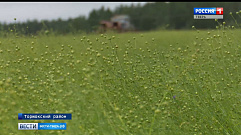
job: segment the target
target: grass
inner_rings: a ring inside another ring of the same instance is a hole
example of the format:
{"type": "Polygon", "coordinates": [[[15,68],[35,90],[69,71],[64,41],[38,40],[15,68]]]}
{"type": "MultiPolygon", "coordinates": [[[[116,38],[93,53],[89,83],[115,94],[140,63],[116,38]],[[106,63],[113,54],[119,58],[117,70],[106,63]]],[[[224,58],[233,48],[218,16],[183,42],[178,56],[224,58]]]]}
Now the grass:
{"type": "Polygon", "coordinates": [[[168,31],[158,31],[138,33],[125,33],[119,34],[113,33],[90,35],[69,35],[65,36],[43,35],[29,37],[9,35],[0,39],[0,129],[1,134],[23,135],[27,134],[42,135],[50,134],[81,135],[116,135],[131,134],[139,135],[143,134],[154,135],[171,134],[175,135],[184,134],[241,134],[241,120],[240,91],[241,82],[240,73],[241,59],[240,55],[241,49],[239,36],[241,33],[239,29],[226,28],[222,27],[216,30],[168,31]],[[18,131],[17,122],[67,122],[67,131],[18,131]],[[67,121],[37,120],[31,121],[27,120],[17,121],[17,113],[72,113],[72,120],[67,121]]]}

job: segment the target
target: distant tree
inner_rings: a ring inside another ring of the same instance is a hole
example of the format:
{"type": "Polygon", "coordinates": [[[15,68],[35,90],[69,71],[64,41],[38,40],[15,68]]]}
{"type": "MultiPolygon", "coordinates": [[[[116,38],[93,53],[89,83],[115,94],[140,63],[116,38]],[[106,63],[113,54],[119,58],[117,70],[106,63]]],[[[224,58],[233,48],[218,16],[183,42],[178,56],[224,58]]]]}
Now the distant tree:
{"type": "Polygon", "coordinates": [[[195,25],[194,26],[199,29],[215,28],[218,23],[213,20],[195,20],[193,14],[193,7],[223,7],[224,11],[223,13],[224,19],[218,21],[222,22],[225,21],[230,25],[238,25],[235,23],[240,23],[241,19],[240,15],[235,13],[240,10],[241,3],[229,2],[180,2],[168,2],[170,3],[162,2],[147,3],[143,5],[139,4],[136,5],[132,4],[129,6],[119,5],[115,10],[111,11],[110,9],[103,6],[99,9],[95,9],[90,12],[88,18],[81,16],[74,18],[70,18],[67,20],[63,20],[60,18],[56,20],[50,20],[52,21],[44,20],[40,22],[34,20],[21,23],[17,23],[5,24],[7,23],[0,24],[0,29],[4,34],[0,35],[5,35],[15,29],[18,34],[22,34],[29,35],[36,34],[42,31],[48,30],[49,31],[53,31],[58,34],[76,33],[85,32],[95,31],[99,26],[99,22],[102,20],[110,20],[111,17],[117,14],[125,14],[130,16],[130,22],[134,25],[135,29],[145,31],[157,29],[161,27],[166,27],[168,24],[170,29],[191,29],[191,26],[195,25]],[[231,17],[230,12],[233,12],[231,17]]]}

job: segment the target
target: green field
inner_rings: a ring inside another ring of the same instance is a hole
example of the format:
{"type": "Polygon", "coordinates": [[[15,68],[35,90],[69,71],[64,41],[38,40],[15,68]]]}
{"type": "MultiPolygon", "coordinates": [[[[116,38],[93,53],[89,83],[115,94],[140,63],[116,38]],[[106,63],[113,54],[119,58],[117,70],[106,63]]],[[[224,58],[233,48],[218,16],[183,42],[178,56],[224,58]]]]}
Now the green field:
{"type": "Polygon", "coordinates": [[[0,38],[0,135],[46,135],[50,134],[79,135],[193,135],[237,135],[241,134],[241,45],[241,29],[221,28],[217,30],[165,31],[160,31],[133,33],[115,33],[84,35],[75,35],[55,36],[51,34],[28,37],[20,36],[13,36],[15,33],[0,38]],[[27,122],[31,123],[38,122],[67,122],[67,130],[59,131],[50,130],[44,131],[21,131],[17,129],[18,122],[27,122]],[[18,113],[72,113],[72,120],[61,121],[41,120],[18,120],[18,113]]]}

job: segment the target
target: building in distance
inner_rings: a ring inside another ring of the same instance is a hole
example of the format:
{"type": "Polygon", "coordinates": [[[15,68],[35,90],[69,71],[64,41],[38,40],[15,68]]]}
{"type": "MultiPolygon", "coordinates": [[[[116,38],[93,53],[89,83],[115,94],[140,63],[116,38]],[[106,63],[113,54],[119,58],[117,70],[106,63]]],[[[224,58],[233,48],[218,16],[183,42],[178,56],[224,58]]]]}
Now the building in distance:
{"type": "Polygon", "coordinates": [[[100,31],[102,32],[106,32],[108,30],[113,30],[115,31],[122,32],[130,31],[134,30],[134,26],[130,23],[130,17],[127,15],[117,15],[113,17],[109,20],[111,21],[108,21],[104,20],[100,21],[100,31]]]}

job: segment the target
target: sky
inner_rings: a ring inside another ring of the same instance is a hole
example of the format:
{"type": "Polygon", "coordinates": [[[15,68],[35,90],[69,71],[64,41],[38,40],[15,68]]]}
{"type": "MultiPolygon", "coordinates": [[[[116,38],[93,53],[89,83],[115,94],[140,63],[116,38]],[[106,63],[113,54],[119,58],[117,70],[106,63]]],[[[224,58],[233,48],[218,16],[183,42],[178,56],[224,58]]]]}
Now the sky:
{"type": "Polygon", "coordinates": [[[139,3],[143,5],[147,2],[0,2],[0,22],[2,23],[25,22],[28,20],[33,20],[35,19],[39,21],[42,20],[51,20],[60,18],[64,20],[66,20],[70,18],[74,18],[80,16],[84,16],[88,17],[89,13],[94,9],[100,9],[103,5],[105,8],[109,7],[111,11],[112,10],[121,5],[131,5],[132,3],[135,5],[139,3]],[[16,18],[16,21],[13,19],[16,18]]]}

